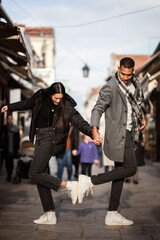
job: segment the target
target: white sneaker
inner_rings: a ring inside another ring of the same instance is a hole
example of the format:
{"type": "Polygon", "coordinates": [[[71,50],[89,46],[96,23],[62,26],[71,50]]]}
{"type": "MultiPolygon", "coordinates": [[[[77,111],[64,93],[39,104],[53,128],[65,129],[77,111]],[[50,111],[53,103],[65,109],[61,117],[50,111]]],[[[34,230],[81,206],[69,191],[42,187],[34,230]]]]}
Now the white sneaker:
{"type": "Polygon", "coordinates": [[[57,221],[56,217],[55,212],[48,212],[43,215],[38,219],[34,220],[34,223],[38,224],[42,224],[53,225],[57,223],[57,221]]]}
{"type": "Polygon", "coordinates": [[[67,188],[66,186],[67,190],[68,191],[66,191],[68,195],[72,200],[72,204],[75,204],[77,200],[78,195],[77,197],[78,191],[78,182],[76,181],[67,181],[67,188]]]}
{"type": "Polygon", "coordinates": [[[91,181],[91,178],[85,175],[79,175],[79,179],[78,180],[79,184],[78,191],[78,200],[80,204],[82,203],[83,199],[83,198],[86,194],[87,197],[90,191],[91,192],[93,196],[93,186],[94,186],[91,181]]]}
{"type": "Polygon", "coordinates": [[[134,222],[125,218],[120,214],[116,211],[107,211],[107,213],[105,219],[105,224],[108,225],[133,225],[134,223],[134,222]]]}

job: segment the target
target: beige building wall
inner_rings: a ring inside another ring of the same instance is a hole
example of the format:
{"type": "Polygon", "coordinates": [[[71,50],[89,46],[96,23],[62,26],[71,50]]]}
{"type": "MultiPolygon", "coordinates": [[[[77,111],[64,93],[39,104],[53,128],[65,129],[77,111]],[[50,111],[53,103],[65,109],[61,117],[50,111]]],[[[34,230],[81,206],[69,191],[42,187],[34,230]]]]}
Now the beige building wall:
{"type": "Polygon", "coordinates": [[[27,30],[32,48],[34,52],[34,57],[35,61],[32,61],[32,65],[31,66],[33,74],[43,80],[48,86],[55,82],[55,43],[54,32],[53,28],[47,27],[44,27],[40,28],[27,28],[27,30]]]}
{"type": "MultiPolygon", "coordinates": [[[[49,68],[53,68],[54,66],[54,41],[53,37],[47,36],[49,37],[45,36],[47,37],[30,37],[30,41],[33,49],[38,57],[41,62],[42,60],[42,64],[40,64],[40,67],[49,68]],[[43,65],[43,61],[45,61],[44,63],[43,65]]],[[[36,67],[34,64],[32,67],[36,67]]]]}

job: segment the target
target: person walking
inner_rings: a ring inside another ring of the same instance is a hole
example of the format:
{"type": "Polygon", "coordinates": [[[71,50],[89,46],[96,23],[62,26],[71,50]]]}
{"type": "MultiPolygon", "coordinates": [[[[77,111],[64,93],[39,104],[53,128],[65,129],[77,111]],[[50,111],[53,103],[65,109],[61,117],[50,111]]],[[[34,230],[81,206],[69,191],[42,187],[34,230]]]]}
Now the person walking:
{"type": "Polygon", "coordinates": [[[11,113],[8,113],[7,116],[7,124],[2,128],[1,137],[1,141],[0,146],[1,144],[1,149],[3,157],[5,160],[5,166],[7,174],[7,176],[6,180],[11,183],[11,179],[14,166],[14,159],[19,157],[19,151],[20,137],[19,128],[17,125],[13,124],[13,118],[11,113]]]}
{"type": "Polygon", "coordinates": [[[106,174],[109,170],[110,171],[114,169],[114,162],[110,160],[110,159],[106,157],[104,153],[103,154],[103,159],[104,171],[106,174]]]}
{"type": "Polygon", "coordinates": [[[112,181],[111,193],[108,210],[105,219],[105,225],[132,225],[133,221],[126,219],[117,211],[119,204],[124,181],[128,177],[134,175],[136,171],[135,143],[138,141],[139,133],[146,125],[146,121],[141,106],[143,99],[143,93],[139,82],[133,73],[135,64],[132,58],[125,57],[120,60],[120,65],[118,68],[118,72],[104,85],[100,91],[98,99],[92,111],[91,120],[93,139],[97,139],[97,131],[102,113],[105,112],[105,126],[104,149],[105,155],[111,160],[115,162],[115,169],[107,173],[103,173],[89,177],[83,175],[79,175],[79,184],[78,197],[79,203],[82,203],[84,195],[95,185],[106,183],[112,181]]]}
{"type": "Polygon", "coordinates": [[[64,167],[65,165],[67,169],[68,179],[69,180],[71,180],[72,174],[72,165],[71,150],[71,140],[70,136],[72,128],[72,125],[69,130],[68,137],[66,143],[66,148],[64,154],[62,158],[58,157],[57,159],[58,165],[58,178],[61,179],[62,179],[64,167]]]}
{"type": "Polygon", "coordinates": [[[71,153],[72,159],[72,163],[74,166],[74,178],[77,179],[78,179],[79,172],[80,156],[78,155],[74,156],[74,154],[73,156],[74,150],[78,150],[80,140],[80,136],[79,132],[76,128],[72,127],[70,136],[71,142],[71,147],[72,155],[71,153]]]}
{"type": "Polygon", "coordinates": [[[97,164],[99,163],[98,157],[98,153],[96,145],[91,141],[91,138],[85,135],[84,138],[84,139],[80,144],[78,151],[73,152],[74,155],[80,155],[81,170],[82,174],[86,175],[91,176],[92,166],[94,163],[97,164]]]}
{"type": "Polygon", "coordinates": [[[51,192],[51,189],[58,191],[62,187],[66,188],[68,193],[72,200],[72,203],[75,204],[77,200],[77,193],[78,185],[77,181],[63,181],[55,177],[48,174],[48,163],[51,156],[62,157],[65,151],[66,147],[66,142],[68,135],[70,123],[79,130],[88,135],[92,138],[92,132],[90,128],[90,125],[86,122],[75,108],[76,102],[65,92],[65,88],[61,82],[57,82],[52,84],[49,88],[45,89],[41,89],[36,92],[32,97],[23,101],[18,102],[7,105],[9,106],[4,106],[1,110],[2,113],[8,111],[32,110],[32,116],[29,136],[32,143],[35,137],[35,151],[34,158],[31,165],[29,172],[29,177],[32,182],[36,183],[41,201],[45,214],[38,219],[34,220],[34,223],[39,224],[56,224],[57,221],[55,213],[55,207],[51,192]]]}

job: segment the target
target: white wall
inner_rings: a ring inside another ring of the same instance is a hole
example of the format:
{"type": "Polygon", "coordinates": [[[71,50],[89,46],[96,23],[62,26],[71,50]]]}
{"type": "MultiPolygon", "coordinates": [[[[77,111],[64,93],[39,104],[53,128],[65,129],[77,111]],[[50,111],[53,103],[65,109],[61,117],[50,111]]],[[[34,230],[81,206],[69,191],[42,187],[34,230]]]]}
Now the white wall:
{"type": "MultiPolygon", "coordinates": [[[[10,92],[10,103],[13,103],[21,100],[21,89],[11,89],[10,92]]],[[[16,111],[12,113],[13,119],[13,123],[16,124],[17,124],[18,118],[18,114],[16,111]]]]}

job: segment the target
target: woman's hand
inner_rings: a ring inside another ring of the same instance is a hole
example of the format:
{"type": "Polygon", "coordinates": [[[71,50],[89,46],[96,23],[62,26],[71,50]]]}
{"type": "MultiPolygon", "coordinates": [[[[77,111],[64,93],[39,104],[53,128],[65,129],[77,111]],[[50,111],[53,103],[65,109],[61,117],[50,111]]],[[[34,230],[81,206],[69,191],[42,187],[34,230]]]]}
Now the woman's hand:
{"type": "Polygon", "coordinates": [[[8,106],[5,106],[1,108],[1,113],[9,111],[8,110],[8,106]]]}

